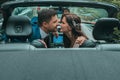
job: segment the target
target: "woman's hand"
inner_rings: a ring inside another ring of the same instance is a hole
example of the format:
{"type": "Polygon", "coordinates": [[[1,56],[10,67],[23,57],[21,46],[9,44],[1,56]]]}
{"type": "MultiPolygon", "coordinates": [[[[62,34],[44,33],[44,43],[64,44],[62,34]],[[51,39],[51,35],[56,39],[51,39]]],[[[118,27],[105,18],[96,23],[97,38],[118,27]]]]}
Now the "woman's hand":
{"type": "Polygon", "coordinates": [[[83,44],[86,39],[87,41],[86,37],[82,36],[81,36],[77,38],[75,42],[77,44],[82,45],[83,44]]]}
{"type": "Polygon", "coordinates": [[[77,48],[84,43],[85,40],[87,40],[86,37],[82,36],[81,36],[77,38],[73,46],[75,48],[77,48]]]}

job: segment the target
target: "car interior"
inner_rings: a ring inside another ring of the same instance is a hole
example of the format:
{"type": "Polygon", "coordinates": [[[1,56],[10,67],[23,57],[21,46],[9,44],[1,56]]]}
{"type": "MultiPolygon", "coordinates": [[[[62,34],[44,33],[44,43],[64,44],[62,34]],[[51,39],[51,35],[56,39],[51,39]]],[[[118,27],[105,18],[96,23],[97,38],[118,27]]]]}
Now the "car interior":
{"type": "MultiPolygon", "coordinates": [[[[33,7],[33,10],[40,10],[42,7],[47,5],[47,8],[51,8],[56,10],[58,14],[59,19],[60,18],[62,14],[62,9],[66,7],[67,7],[71,10],[73,10],[76,3],[78,3],[77,2],[71,5],[67,3],[66,3],[62,6],[53,4],[53,3],[44,3],[45,2],[39,4],[37,3],[39,2],[35,2],[31,5],[24,6],[27,4],[26,3],[22,2],[18,2],[18,4],[20,4],[22,3],[22,7],[21,5],[17,5],[16,7],[16,3],[7,3],[3,5],[2,4],[3,8],[4,11],[8,10],[10,12],[5,15],[4,13],[4,18],[3,25],[1,25],[6,27],[2,27],[1,31],[2,29],[6,30],[4,31],[8,39],[7,40],[4,46],[11,45],[22,46],[18,48],[22,49],[33,50],[38,50],[42,48],[43,48],[42,44],[37,42],[37,40],[32,42],[32,43],[29,42],[29,38],[31,37],[33,27],[37,27],[35,28],[38,29],[38,22],[37,13],[34,13],[35,15],[31,17],[29,17],[27,16],[31,14],[31,9],[28,7],[28,10],[27,7],[28,6],[35,6],[38,5],[37,9],[33,7]],[[27,45],[29,47],[24,48],[22,47],[23,45],[27,45]],[[26,12],[29,11],[30,13],[29,12],[26,16],[26,12]],[[18,11],[23,13],[18,14],[18,11]],[[40,4],[44,4],[44,5],[39,6],[40,4]],[[10,6],[8,8],[6,7],[4,6],[10,6]],[[21,9],[21,12],[20,10],[18,9],[21,9]],[[22,12],[23,9],[24,12],[22,12]],[[11,5],[11,8],[9,8],[10,7],[11,5]],[[52,5],[49,5],[50,4],[52,5]],[[73,9],[72,8],[73,6],[73,9]]],[[[119,29],[120,27],[120,22],[118,19],[114,18],[99,18],[94,24],[87,21],[83,21],[82,26],[82,27],[87,28],[82,32],[86,33],[86,31],[90,33],[88,33],[89,35],[87,36],[91,36],[92,39],[94,39],[94,41],[96,44],[96,46],[92,47],[82,47],[78,49],[81,50],[120,50],[119,41],[116,41],[112,39],[119,37],[116,35],[114,35],[114,32],[115,28],[119,29]],[[90,26],[88,29],[88,25],[90,26]],[[118,46],[117,47],[117,48],[114,47],[118,46]],[[93,29],[90,29],[91,28],[93,29]],[[116,46],[113,46],[114,45],[116,46]]],[[[64,48],[63,37],[63,33],[60,32],[60,26],[58,26],[58,31],[59,35],[58,38],[57,38],[50,33],[50,37],[49,37],[47,42],[48,48],[57,48],[62,49],[64,48]]],[[[118,12],[117,11],[114,6],[111,6],[103,4],[101,6],[101,3],[99,4],[92,3],[94,4],[89,3],[84,4],[85,3],[80,3],[75,6],[79,6],[79,4],[83,4],[81,5],[82,7],[83,5],[89,7],[92,5],[95,4],[95,7],[96,8],[101,11],[103,10],[101,9],[99,9],[101,7],[107,11],[103,11],[108,17],[111,17],[113,14],[112,10],[113,11],[116,12],[118,12]],[[112,11],[111,12],[107,7],[109,6],[110,7],[112,11]],[[111,14],[107,14],[107,12],[109,13],[111,14]],[[85,5],[88,4],[90,5],[85,5]]],[[[14,46],[10,46],[12,47],[16,49],[18,49],[14,46]]],[[[1,44],[0,47],[3,47],[3,44],[1,44]]],[[[85,6],[85,8],[83,7],[83,9],[87,9],[85,6]]],[[[6,50],[8,49],[6,48],[5,48],[6,50]]]]}
{"type": "MultiPolygon", "coordinates": [[[[35,43],[30,44],[28,40],[32,33],[32,29],[31,23],[30,19],[26,16],[11,16],[8,20],[5,31],[6,32],[6,36],[9,38],[7,42],[8,43],[4,43],[7,45],[0,45],[1,49],[5,48],[6,50],[11,48],[8,47],[11,45],[15,45],[10,47],[12,47],[16,49],[19,49],[16,47],[20,47],[18,48],[23,49],[25,50],[26,49],[28,50],[32,48],[33,51],[36,48],[38,48],[35,50],[39,50],[41,48],[42,48],[40,43],[33,44],[35,43]],[[37,46],[35,45],[39,46],[39,47],[35,47],[37,46]],[[23,46],[24,44],[24,48],[23,46]],[[23,24],[20,24],[21,23],[23,24]],[[26,47],[27,46],[29,47],[26,47]]],[[[119,51],[120,49],[120,45],[116,43],[113,39],[113,38],[118,37],[113,34],[114,30],[114,28],[118,28],[120,27],[120,23],[118,19],[112,18],[102,18],[97,21],[93,30],[93,35],[96,40],[96,46],[91,48],[91,47],[84,48],[86,47],[83,48],[85,49],[81,48],[81,50],[110,50],[119,51]]],[[[52,34],[49,38],[51,41],[49,41],[50,43],[50,47],[53,48],[64,48],[63,45],[64,44],[63,41],[63,34],[61,33],[59,33],[59,36],[57,40],[52,34]]],[[[35,24],[32,24],[32,25],[36,25],[37,22],[32,22],[35,24]]]]}

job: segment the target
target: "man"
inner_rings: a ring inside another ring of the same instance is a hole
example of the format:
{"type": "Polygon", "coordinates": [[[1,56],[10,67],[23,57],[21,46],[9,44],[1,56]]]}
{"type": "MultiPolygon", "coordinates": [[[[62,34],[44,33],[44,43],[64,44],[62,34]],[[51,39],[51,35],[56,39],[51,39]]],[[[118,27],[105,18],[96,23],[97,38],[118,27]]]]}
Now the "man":
{"type": "Polygon", "coordinates": [[[32,41],[36,39],[42,39],[42,40],[46,38],[49,34],[51,32],[57,32],[58,20],[57,16],[57,12],[55,10],[51,9],[44,9],[39,11],[38,12],[38,22],[39,28],[33,27],[33,33],[31,38],[30,41],[32,41]]]}
{"type": "Polygon", "coordinates": [[[43,9],[42,11],[38,12],[38,21],[40,28],[40,33],[42,33],[44,34],[41,34],[41,38],[45,38],[49,32],[56,32],[57,30],[58,23],[57,12],[55,10],[51,9],[43,9]]]}

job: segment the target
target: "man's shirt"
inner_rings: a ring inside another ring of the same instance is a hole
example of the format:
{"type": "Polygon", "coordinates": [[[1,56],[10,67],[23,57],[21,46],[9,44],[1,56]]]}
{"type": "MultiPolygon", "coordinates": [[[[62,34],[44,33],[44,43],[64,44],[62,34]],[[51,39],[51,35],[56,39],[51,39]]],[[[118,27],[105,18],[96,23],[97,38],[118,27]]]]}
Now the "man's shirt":
{"type": "Polygon", "coordinates": [[[41,39],[45,39],[48,35],[47,33],[40,28],[39,27],[40,31],[41,39]]]}

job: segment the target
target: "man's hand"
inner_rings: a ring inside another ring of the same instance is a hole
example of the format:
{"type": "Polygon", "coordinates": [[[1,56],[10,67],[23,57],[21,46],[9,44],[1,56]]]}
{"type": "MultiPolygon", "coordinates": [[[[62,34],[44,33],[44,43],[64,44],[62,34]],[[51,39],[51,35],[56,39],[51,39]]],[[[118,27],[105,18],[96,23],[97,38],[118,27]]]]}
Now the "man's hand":
{"type": "Polygon", "coordinates": [[[47,48],[47,47],[46,43],[42,40],[38,39],[34,40],[31,42],[31,45],[35,46],[37,48],[47,48]]]}
{"type": "Polygon", "coordinates": [[[52,34],[57,37],[58,37],[58,32],[53,32],[52,34]]]}

